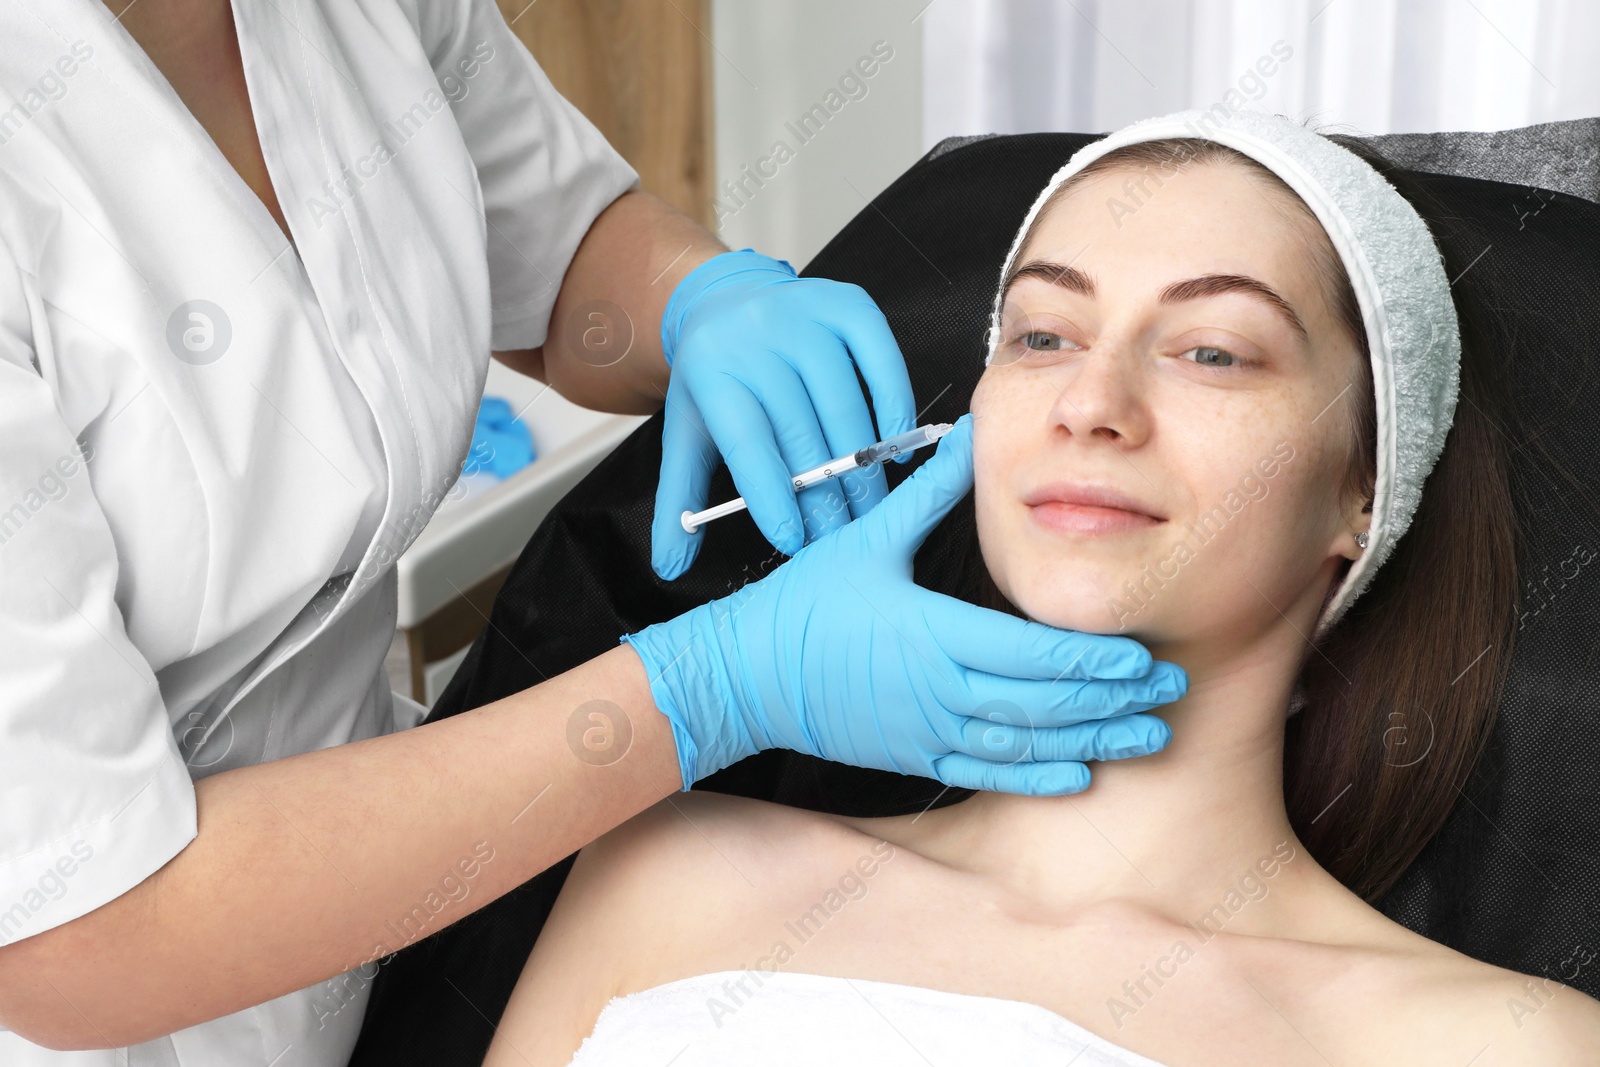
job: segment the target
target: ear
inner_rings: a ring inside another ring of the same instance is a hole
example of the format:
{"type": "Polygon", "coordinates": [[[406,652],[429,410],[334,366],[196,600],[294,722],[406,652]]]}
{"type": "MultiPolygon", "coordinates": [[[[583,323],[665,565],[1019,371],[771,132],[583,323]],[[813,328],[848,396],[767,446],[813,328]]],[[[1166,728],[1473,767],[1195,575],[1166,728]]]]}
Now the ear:
{"type": "Polygon", "coordinates": [[[1358,558],[1366,550],[1355,539],[1357,534],[1370,531],[1373,500],[1369,497],[1359,511],[1347,516],[1346,529],[1341,532],[1335,547],[1336,551],[1352,561],[1358,558]]]}

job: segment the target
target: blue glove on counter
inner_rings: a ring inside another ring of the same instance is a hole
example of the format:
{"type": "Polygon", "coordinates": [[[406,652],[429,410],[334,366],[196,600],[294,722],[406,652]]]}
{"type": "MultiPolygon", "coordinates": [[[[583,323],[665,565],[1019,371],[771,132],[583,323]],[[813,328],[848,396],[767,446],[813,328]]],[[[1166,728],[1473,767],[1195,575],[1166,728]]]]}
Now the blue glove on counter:
{"type": "Polygon", "coordinates": [[[867,513],[888,491],[880,465],[794,493],[789,475],[916,427],[913,392],[901,353],[880,309],[860,286],[823,279],[798,279],[789,263],[746,250],[719,254],[692,270],[673,291],[662,319],[661,340],[671,373],[666,400],[662,466],[652,530],[652,566],[661,578],[671,580],[685,571],[697,555],[705,532],[686,533],[681,526],[681,513],[705,509],[711,475],[723,457],[758,529],[778,550],[792,556],[806,543],[867,513]],[[877,434],[856,374],[857,367],[872,395],[877,434]]]}
{"type": "Polygon", "coordinates": [[[533,462],[535,455],[530,429],[514,413],[509,402],[504,398],[486,395],[482,398],[468,455],[463,468],[464,476],[486,471],[498,479],[505,479],[533,462]]]}
{"type": "Polygon", "coordinates": [[[1147,754],[1166,745],[1171,730],[1160,718],[1137,713],[1181,697],[1189,684],[1183,668],[1153,659],[1134,639],[1059,630],[920,588],[912,579],[912,557],[929,532],[972,485],[971,416],[967,415],[938,444],[938,451],[868,515],[807,546],[768,576],[683,615],[623,637],[643,659],[657,706],[671,721],[685,791],[697,780],[758,751],[779,747],[859,766],[935,778],[950,786],[1041,795],[1079,792],[1090,782],[1085,760],[1147,754]]]}

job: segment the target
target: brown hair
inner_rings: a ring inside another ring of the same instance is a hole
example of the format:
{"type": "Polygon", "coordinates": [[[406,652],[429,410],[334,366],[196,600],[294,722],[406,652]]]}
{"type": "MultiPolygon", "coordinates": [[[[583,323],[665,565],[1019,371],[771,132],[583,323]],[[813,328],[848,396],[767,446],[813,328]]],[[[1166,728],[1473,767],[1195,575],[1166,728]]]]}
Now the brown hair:
{"type": "MultiPolygon", "coordinates": [[[[1292,826],[1318,862],[1361,898],[1373,903],[1388,890],[1442,826],[1489,737],[1513,649],[1517,584],[1515,519],[1504,430],[1511,422],[1503,367],[1495,362],[1491,331],[1480,310],[1490,302],[1469,283],[1451,285],[1462,339],[1460,393],[1451,428],[1410,527],[1362,596],[1302,660],[1298,682],[1307,705],[1287,722],[1284,757],[1284,794],[1292,826]]],[[[1370,500],[1375,483],[1376,423],[1368,341],[1356,297],[1342,262],[1312,212],[1269,168],[1225,145],[1195,137],[1136,143],[1105,154],[1065,181],[1030,226],[1023,247],[1051,205],[1083,179],[1111,168],[1161,169],[1161,180],[1196,162],[1238,164],[1277,192],[1304,225],[1335,318],[1361,351],[1360,372],[1349,393],[1351,438],[1344,490],[1370,500]]],[[[1439,240],[1456,222],[1421,182],[1352,137],[1324,135],[1369,163],[1417,210],[1440,245],[1447,276],[1459,280],[1469,263],[1459,261],[1458,244],[1439,240]]],[[[997,589],[983,564],[974,529],[968,573],[976,602],[1020,615],[997,589]]],[[[1330,584],[1330,596],[1348,569],[1348,561],[1330,584]]]]}

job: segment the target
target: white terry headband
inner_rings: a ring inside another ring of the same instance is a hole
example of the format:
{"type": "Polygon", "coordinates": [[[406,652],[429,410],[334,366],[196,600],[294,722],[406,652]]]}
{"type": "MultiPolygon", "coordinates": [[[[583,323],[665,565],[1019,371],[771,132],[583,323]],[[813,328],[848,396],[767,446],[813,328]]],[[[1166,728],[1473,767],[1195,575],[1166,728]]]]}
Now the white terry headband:
{"type": "Polygon", "coordinates": [[[1328,631],[1366,588],[1410,525],[1426,479],[1440,455],[1455,412],[1459,384],[1460,332],[1442,257],[1425,223],[1405,198],[1365,161],[1324,137],[1284,117],[1251,111],[1232,112],[1224,119],[1214,110],[1193,109],[1139,121],[1081,148],[1055,174],[1036,199],[1011,246],[994,300],[985,365],[993,359],[1000,339],[1004,280],[1014,267],[1025,236],[1049,197],[1064,181],[1104,154],[1128,144],[1172,138],[1200,138],[1224,144],[1263,164],[1295,191],[1317,217],[1344,265],[1356,294],[1369,341],[1376,408],[1377,451],[1374,502],[1367,544],[1327,603],[1318,621],[1314,641],[1328,631]]]}

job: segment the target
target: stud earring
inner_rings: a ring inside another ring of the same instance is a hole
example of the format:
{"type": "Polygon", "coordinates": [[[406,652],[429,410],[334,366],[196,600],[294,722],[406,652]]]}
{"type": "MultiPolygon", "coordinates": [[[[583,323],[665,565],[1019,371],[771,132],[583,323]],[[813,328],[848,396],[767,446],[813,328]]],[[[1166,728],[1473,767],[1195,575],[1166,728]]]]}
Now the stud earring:
{"type": "Polygon", "coordinates": [[[1360,548],[1364,549],[1368,546],[1369,536],[1367,531],[1363,531],[1356,534],[1354,539],[1360,548]]]}

